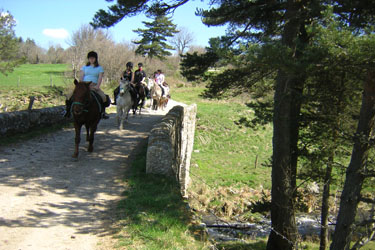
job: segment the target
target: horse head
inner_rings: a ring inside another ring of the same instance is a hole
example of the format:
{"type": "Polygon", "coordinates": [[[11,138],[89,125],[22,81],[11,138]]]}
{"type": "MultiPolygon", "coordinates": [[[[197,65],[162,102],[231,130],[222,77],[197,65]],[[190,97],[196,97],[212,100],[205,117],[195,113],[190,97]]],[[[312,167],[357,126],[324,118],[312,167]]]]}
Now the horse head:
{"type": "Polygon", "coordinates": [[[150,90],[152,88],[154,84],[154,80],[152,78],[148,78],[147,85],[147,86],[150,90]]]}
{"type": "Polygon", "coordinates": [[[128,91],[129,91],[130,86],[130,82],[126,79],[121,79],[120,82],[120,93],[119,91],[120,96],[122,96],[128,91]]]}
{"type": "Polygon", "coordinates": [[[72,107],[73,115],[80,115],[84,112],[87,112],[89,104],[91,98],[90,91],[90,87],[91,82],[78,82],[75,78],[74,82],[75,86],[73,93],[72,100],[73,100],[72,107]]]}

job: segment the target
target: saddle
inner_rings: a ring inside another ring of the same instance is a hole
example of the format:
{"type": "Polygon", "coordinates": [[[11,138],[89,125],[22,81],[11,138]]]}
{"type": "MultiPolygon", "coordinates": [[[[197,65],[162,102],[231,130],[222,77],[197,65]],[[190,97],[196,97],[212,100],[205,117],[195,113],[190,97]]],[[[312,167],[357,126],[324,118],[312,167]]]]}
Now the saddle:
{"type": "Polygon", "coordinates": [[[90,90],[92,91],[90,91],[92,96],[93,96],[97,103],[99,108],[99,112],[102,113],[104,110],[104,108],[110,106],[111,101],[108,95],[106,95],[107,100],[108,101],[104,102],[103,101],[99,94],[94,91],[90,90]]]}

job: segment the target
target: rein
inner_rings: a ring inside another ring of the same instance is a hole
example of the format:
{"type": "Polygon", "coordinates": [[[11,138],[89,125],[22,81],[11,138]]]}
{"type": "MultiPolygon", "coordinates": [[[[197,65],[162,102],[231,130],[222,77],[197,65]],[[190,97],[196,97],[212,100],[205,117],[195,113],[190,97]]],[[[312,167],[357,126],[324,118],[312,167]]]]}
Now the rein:
{"type": "Polygon", "coordinates": [[[95,99],[98,105],[99,109],[99,113],[102,113],[102,107],[99,100],[98,99],[95,94],[91,91],[90,92],[91,94],[95,99]]]}
{"type": "MultiPolygon", "coordinates": [[[[88,109],[89,103],[85,104],[80,102],[73,102],[71,106],[71,113],[73,109],[74,104],[75,105],[79,105],[84,107],[83,112],[87,112],[89,111],[88,109]]],[[[103,112],[102,111],[102,108],[100,102],[95,94],[91,91],[90,92],[90,93],[94,98],[99,108],[99,113],[103,112]]]]}
{"type": "MultiPolygon", "coordinates": [[[[86,105],[80,102],[73,102],[71,106],[71,111],[72,113],[73,106],[76,105],[84,106],[85,108],[86,105]]],[[[88,109],[84,109],[83,112],[88,112],[88,109]]]]}

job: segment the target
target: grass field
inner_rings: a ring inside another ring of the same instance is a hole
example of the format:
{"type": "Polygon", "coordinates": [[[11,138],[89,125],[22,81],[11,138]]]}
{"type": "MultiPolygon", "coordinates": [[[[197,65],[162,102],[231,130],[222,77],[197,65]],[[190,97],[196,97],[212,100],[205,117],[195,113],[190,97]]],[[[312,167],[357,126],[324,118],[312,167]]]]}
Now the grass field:
{"type": "Polygon", "coordinates": [[[25,90],[25,89],[42,91],[44,89],[48,87],[55,86],[64,86],[68,82],[64,77],[65,72],[69,71],[69,66],[65,64],[24,64],[14,69],[14,71],[7,76],[0,74],[0,91],[19,90],[25,90]]]}
{"type": "Polygon", "coordinates": [[[223,101],[203,99],[200,95],[205,88],[197,87],[195,88],[182,88],[173,90],[172,96],[175,100],[187,103],[197,103],[198,110],[194,146],[191,163],[191,171],[192,185],[190,189],[191,205],[196,209],[203,212],[214,211],[216,215],[229,220],[241,213],[240,219],[251,221],[255,220],[257,215],[253,215],[249,212],[246,204],[259,200],[265,193],[269,199],[269,190],[271,186],[271,169],[268,165],[271,156],[272,144],[272,128],[271,124],[255,129],[245,126],[239,122],[241,118],[250,119],[253,115],[252,111],[242,103],[234,101],[223,101]]]}
{"type": "Polygon", "coordinates": [[[29,97],[34,95],[35,99],[33,108],[41,108],[55,106],[64,104],[65,98],[64,94],[67,87],[72,81],[65,77],[65,73],[69,71],[68,65],[64,64],[25,64],[14,69],[14,71],[6,76],[0,74],[0,112],[8,112],[12,111],[23,110],[27,108],[29,103],[29,97]]]}

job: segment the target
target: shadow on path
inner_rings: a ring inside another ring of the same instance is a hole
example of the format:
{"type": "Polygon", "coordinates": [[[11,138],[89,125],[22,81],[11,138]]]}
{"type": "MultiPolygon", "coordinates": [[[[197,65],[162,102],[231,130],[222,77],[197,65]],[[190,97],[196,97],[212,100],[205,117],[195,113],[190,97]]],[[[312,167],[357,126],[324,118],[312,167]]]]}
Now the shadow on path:
{"type": "Polygon", "coordinates": [[[163,114],[142,113],[142,116],[130,116],[122,131],[117,129],[115,114],[111,114],[109,120],[102,120],[95,135],[94,148],[94,153],[87,153],[86,130],[82,129],[79,159],[75,160],[71,156],[74,150],[74,129],[70,128],[27,141],[0,148],[0,249],[14,249],[14,247],[23,247],[32,244],[43,248],[49,242],[56,243],[53,238],[58,235],[69,238],[73,234],[104,236],[112,233],[111,226],[116,220],[115,210],[116,203],[125,188],[121,180],[129,162],[129,156],[134,155],[138,145],[145,141],[153,125],[162,118],[163,114]],[[42,231],[46,242],[37,244],[24,235],[32,235],[40,231],[35,229],[46,229],[42,231]]]}

